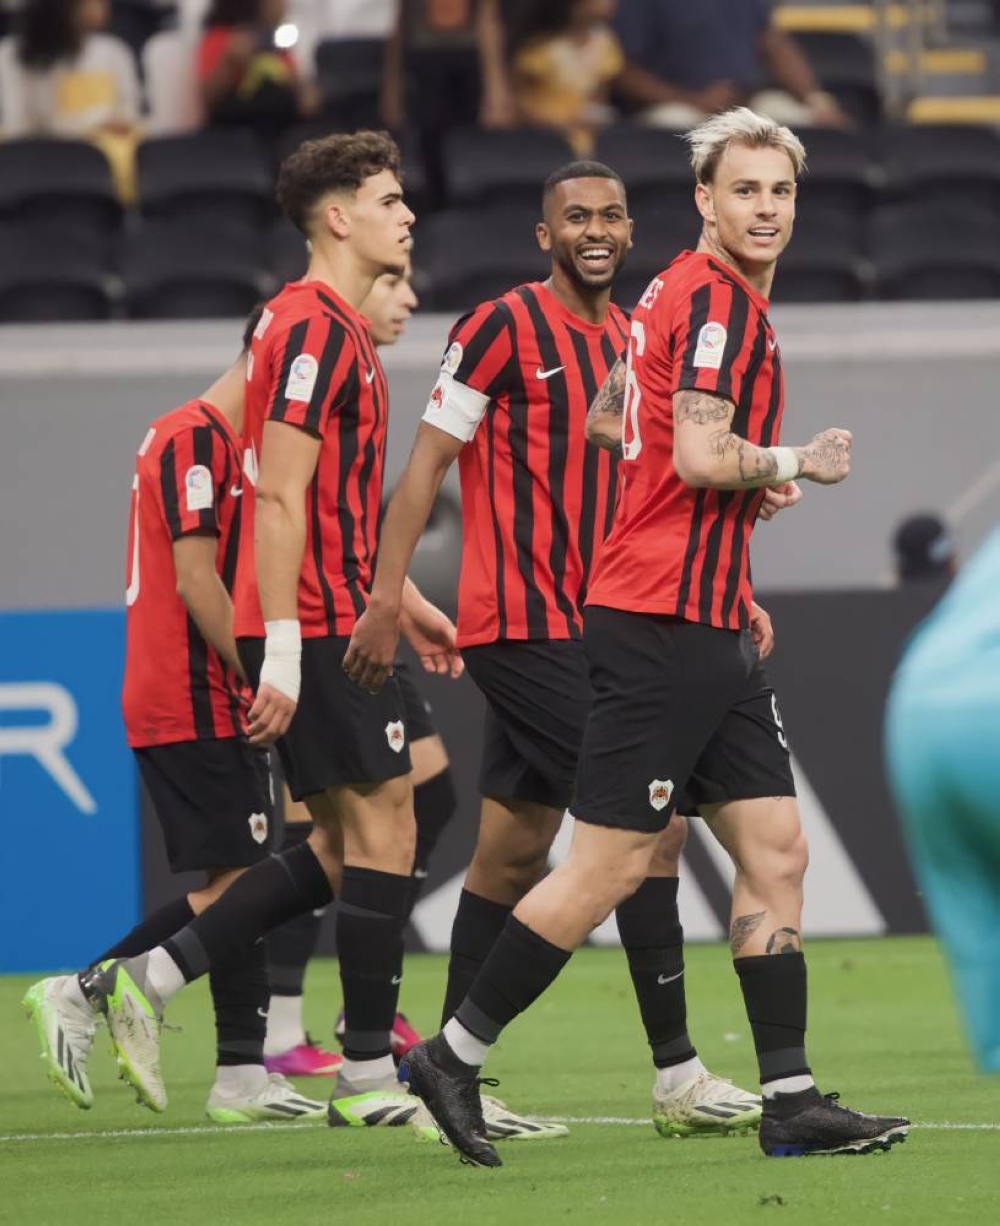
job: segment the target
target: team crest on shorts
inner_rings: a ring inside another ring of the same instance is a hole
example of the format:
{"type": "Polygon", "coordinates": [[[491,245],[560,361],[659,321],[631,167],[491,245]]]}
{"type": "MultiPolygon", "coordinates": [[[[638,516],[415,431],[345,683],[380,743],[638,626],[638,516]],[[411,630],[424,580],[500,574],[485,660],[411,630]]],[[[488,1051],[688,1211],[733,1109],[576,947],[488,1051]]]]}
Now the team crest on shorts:
{"type": "Polygon", "coordinates": [[[248,823],[251,836],[256,843],[262,845],[266,840],[268,836],[268,819],[264,813],[252,813],[248,819],[248,823]]]}
{"type": "Polygon", "coordinates": [[[649,783],[649,804],[657,811],[662,811],[669,803],[674,790],[674,785],[672,781],[655,779],[649,783]]]}
{"type": "Polygon", "coordinates": [[[400,753],[404,747],[405,741],[404,725],[402,721],[397,720],[386,723],[385,732],[389,746],[395,753],[400,753]]]}

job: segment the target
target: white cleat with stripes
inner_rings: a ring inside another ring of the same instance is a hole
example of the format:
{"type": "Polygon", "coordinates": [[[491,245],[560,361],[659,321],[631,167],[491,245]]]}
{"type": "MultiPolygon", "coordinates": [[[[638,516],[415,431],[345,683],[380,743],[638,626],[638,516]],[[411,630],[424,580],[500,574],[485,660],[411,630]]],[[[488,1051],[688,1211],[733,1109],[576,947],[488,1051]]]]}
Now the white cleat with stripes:
{"type": "Polygon", "coordinates": [[[706,1071],[700,1073],[672,1091],[667,1092],[654,1085],[653,1098],[653,1121],[657,1131],[664,1137],[739,1135],[756,1132],[760,1124],[762,1109],[762,1099],[735,1086],[730,1080],[718,1077],[706,1071]]]}
{"type": "Polygon", "coordinates": [[[281,1074],[269,1073],[265,1087],[256,1094],[248,1097],[232,1097],[223,1095],[214,1086],[205,1109],[208,1117],[218,1123],[230,1124],[284,1121],[323,1120],[326,1116],[327,1106],[325,1102],[310,1099],[301,1094],[281,1074]]]}
{"type": "MultiPolygon", "coordinates": [[[[500,1100],[490,1095],[482,1094],[481,1099],[487,1139],[492,1142],[511,1140],[543,1140],[559,1138],[568,1135],[568,1128],[563,1124],[550,1121],[536,1120],[521,1116],[511,1110],[500,1100]]],[[[426,1106],[422,1102],[410,1123],[422,1138],[442,1141],[447,1144],[426,1106]]]]}
{"type": "Polygon", "coordinates": [[[93,1095],[87,1072],[87,1064],[100,1014],[88,1006],[81,1006],[68,997],[63,990],[70,980],[71,976],[57,976],[41,980],[29,988],[22,1002],[36,1030],[47,1075],[77,1107],[88,1109],[93,1105],[93,1095]]]}

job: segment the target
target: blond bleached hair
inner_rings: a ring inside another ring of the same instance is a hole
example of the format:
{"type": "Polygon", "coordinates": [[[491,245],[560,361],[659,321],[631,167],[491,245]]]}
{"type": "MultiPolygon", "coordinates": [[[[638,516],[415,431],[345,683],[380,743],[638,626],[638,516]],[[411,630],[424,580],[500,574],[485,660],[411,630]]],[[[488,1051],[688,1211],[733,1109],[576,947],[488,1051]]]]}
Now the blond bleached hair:
{"type": "Polygon", "coordinates": [[[755,148],[776,148],[787,153],[793,165],[796,178],[805,170],[806,154],[803,144],[790,129],[745,107],[737,107],[713,116],[686,134],[685,138],[690,148],[690,161],[698,182],[704,184],[710,183],[723,153],[733,143],[755,148]]]}

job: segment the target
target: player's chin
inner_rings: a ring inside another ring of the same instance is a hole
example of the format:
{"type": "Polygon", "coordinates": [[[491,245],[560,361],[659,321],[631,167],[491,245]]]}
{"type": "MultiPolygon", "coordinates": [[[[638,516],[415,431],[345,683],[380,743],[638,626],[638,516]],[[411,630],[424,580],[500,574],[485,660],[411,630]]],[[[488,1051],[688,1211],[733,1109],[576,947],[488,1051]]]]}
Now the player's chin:
{"type": "Polygon", "coordinates": [[[617,266],[610,266],[598,270],[576,261],[575,266],[578,282],[589,289],[602,290],[610,288],[613,284],[617,271],[617,266]]]}

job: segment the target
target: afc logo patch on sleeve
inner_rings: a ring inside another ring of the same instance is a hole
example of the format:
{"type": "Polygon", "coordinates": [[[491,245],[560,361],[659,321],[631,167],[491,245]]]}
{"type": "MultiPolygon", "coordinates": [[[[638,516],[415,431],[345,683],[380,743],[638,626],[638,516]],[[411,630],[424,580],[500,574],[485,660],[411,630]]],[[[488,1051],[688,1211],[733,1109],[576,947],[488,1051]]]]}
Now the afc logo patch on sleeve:
{"type": "Polygon", "coordinates": [[[456,341],[451,344],[446,353],[441,366],[442,371],[454,375],[461,363],[464,353],[463,345],[456,341]]]}
{"type": "Polygon", "coordinates": [[[308,402],[312,397],[318,375],[318,360],[310,354],[300,354],[292,362],[283,396],[288,400],[308,402]]]}
{"type": "Polygon", "coordinates": [[[720,323],[708,322],[699,331],[693,363],[694,368],[720,369],[722,362],[727,340],[727,331],[720,323]]]}
{"type": "Polygon", "coordinates": [[[203,465],[194,465],[188,469],[185,476],[186,506],[189,512],[204,510],[212,507],[214,500],[214,491],[212,475],[209,469],[203,465]]]}

